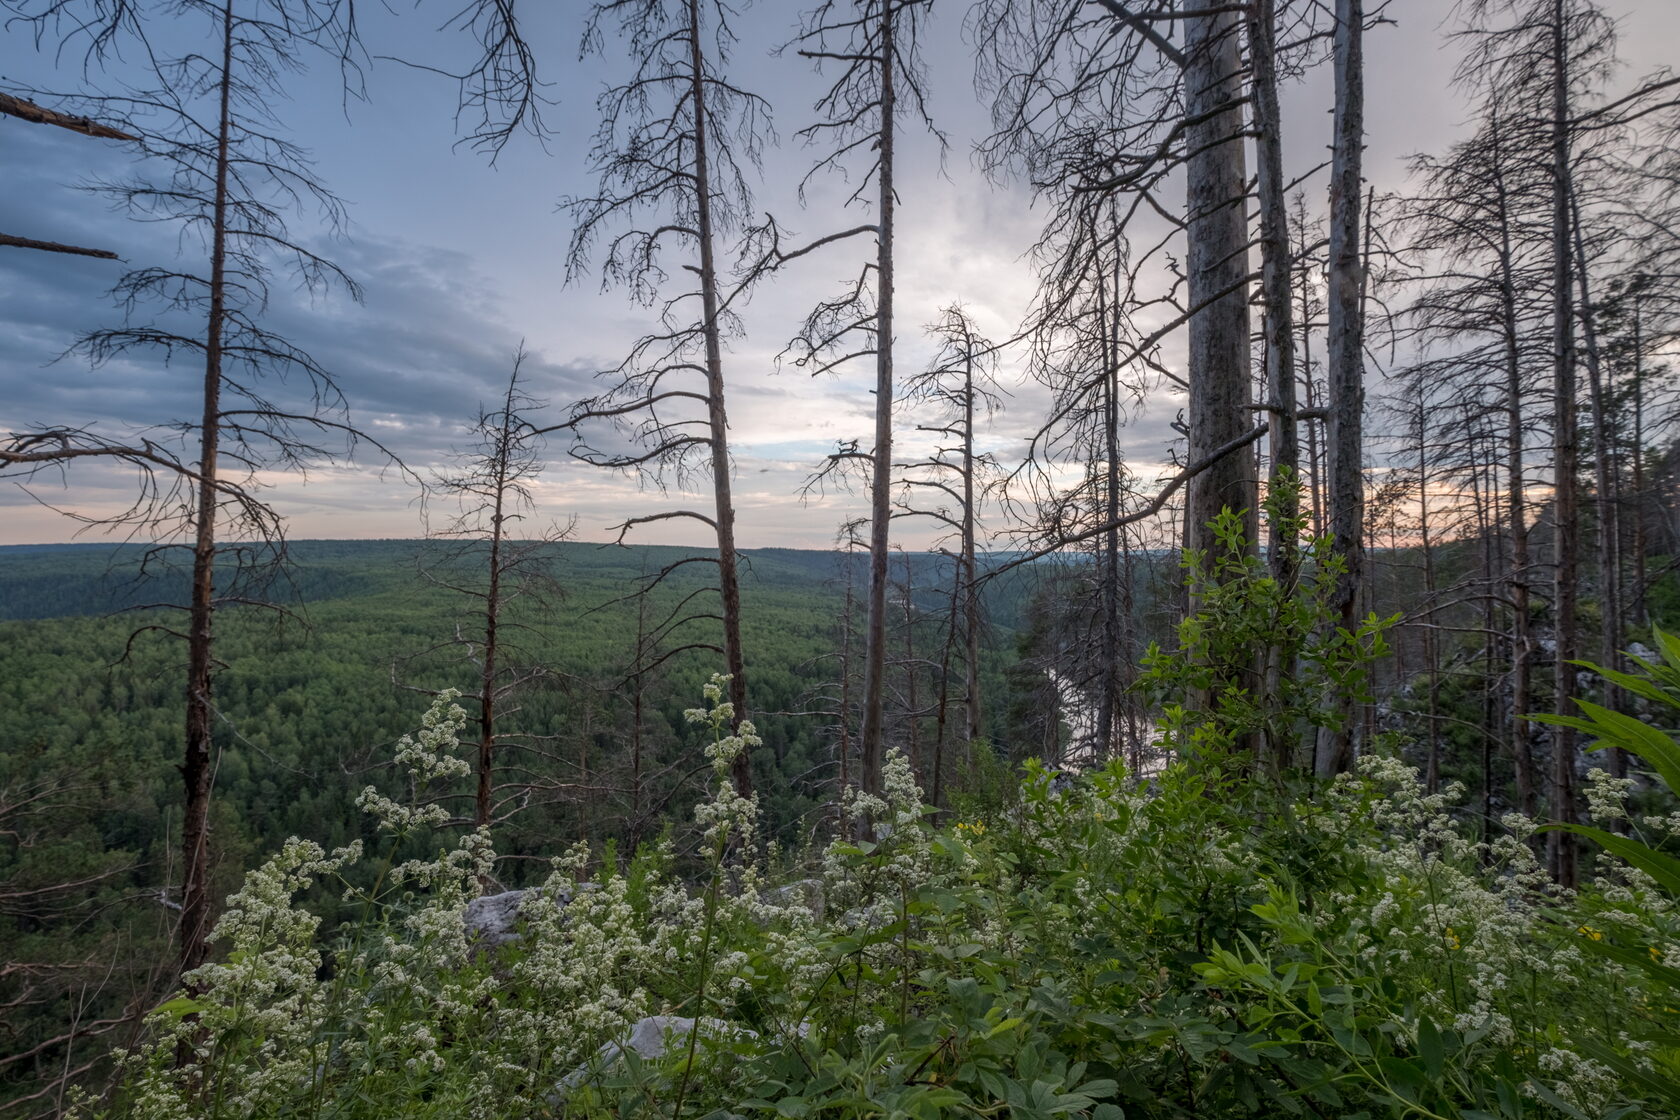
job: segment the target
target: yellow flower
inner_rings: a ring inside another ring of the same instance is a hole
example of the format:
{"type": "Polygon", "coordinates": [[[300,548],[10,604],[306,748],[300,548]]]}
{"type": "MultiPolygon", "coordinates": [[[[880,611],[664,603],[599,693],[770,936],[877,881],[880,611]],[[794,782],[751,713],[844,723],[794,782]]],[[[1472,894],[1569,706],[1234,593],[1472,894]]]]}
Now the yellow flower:
{"type": "Polygon", "coordinates": [[[1591,927],[1583,925],[1577,929],[1579,933],[1595,941],[1602,941],[1604,936],[1602,932],[1591,927]]]}
{"type": "Polygon", "coordinates": [[[1446,927],[1444,932],[1447,943],[1450,950],[1455,951],[1461,949],[1461,942],[1455,931],[1452,927],[1446,927]]]}

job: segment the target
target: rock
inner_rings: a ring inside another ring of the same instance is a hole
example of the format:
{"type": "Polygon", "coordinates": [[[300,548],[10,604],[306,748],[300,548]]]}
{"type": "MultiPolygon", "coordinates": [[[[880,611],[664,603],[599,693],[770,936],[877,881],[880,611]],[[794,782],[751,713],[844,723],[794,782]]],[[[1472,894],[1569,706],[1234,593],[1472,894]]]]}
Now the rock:
{"type": "MultiPolygon", "coordinates": [[[[643,1060],[652,1061],[662,1059],[673,1050],[686,1048],[697,1021],[689,1017],[654,1015],[637,1021],[622,1042],[609,1042],[600,1048],[594,1058],[573,1070],[560,1080],[549,1100],[555,1104],[568,1092],[585,1083],[598,1072],[614,1064],[627,1053],[634,1053],[643,1060]]],[[[725,1036],[735,1040],[755,1039],[760,1036],[749,1028],[731,1025],[721,1020],[709,1017],[701,1020],[703,1031],[701,1038],[725,1036]]]]}
{"type": "Polygon", "coordinates": [[[463,914],[463,922],[469,943],[492,950],[519,940],[520,934],[516,930],[520,909],[528,893],[526,890],[512,890],[473,899],[467,905],[463,914]]]}
{"type": "Polygon", "coordinates": [[[876,900],[863,906],[851,909],[842,914],[838,921],[839,927],[850,932],[879,930],[897,919],[897,910],[888,900],[876,900]]]}
{"type": "MultiPolygon", "coordinates": [[[[492,951],[519,941],[522,935],[518,930],[521,909],[527,900],[541,895],[538,888],[506,891],[473,899],[468,902],[462,917],[468,942],[478,949],[492,951]]],[[[562,889],[557,893],[556,902],[563,907],[570,903],[572,896],[570,891],[562,889]]],[[[597,883],[583,883],[577,888],[584,891],[598,889],[597,883]]]]}
{"type": "Polygon", "coordinates": [[[820,920],[824,912],[823,880],[816,878],[805,878],[764,892],[764,901],[771,905],[784,909],[802,905],[815,917],[820,920]]]}

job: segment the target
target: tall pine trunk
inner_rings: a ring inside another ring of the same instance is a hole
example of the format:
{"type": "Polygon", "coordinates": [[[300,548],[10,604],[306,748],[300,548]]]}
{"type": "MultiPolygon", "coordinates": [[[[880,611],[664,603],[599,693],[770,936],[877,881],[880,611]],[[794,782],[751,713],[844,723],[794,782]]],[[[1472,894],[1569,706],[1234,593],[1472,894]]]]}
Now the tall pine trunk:
{"type": "Polygon", "coordinates": [[[975,485],[975,375],[973,347],[968,346],[965,359],[963,478],[964,512],[962,531],[963,608],[966,646],[965,681],[966,755],[971,765],[975,741],[982,735],[982,708],[979,683],[980,635],[980,595],[977,581],[976,538],[977,519],[975,485]]]}
{"type": "Polygon", "coordinates": [[[895,107],[893,1],[884,0],[881,7],[879,128],[878,227],[877,253],[875,435],[871,472],[870,578],[863,689],[863,714],[860,738],[860,786],[867,794],[881,794],[889,537],[892,481],[893,323],[894,279],[893,269],[895,107]]]}
{"type": "MultiPolygon", "coordinates": [[[[1259,203],[1266,402],[1270,426],[1271,478],[1269,488],[1275,514],[1269,523],[1268,569],[1279,585],[1289,587],[1295,583],[1298,565],[1295,523],[1299,514],[1300,457],[1296,395],[1291,256],[1283,171],[1281,120],[1276,69],[1275,10],[1273,0],[1256,0],[1249,12],[1249,47],[1258,168],[1256,182],[1259,203]]],[[[1282,649],[1273,643],[1266,650],[1266,689],[1276,696],[1284,679],[1294,674],[1296,666],[1286,663],[1282,649]]],[[[1293,738],[1285,733],[1278,741],[1265,744],[1267,765],[1277,770],[1289,766],[1294,752],[1293,738]]]]}
{"type": "MultiPolygon", "coordinates": [[[[1249,363],[1248,234],[1244,200],[1247,194],[1239,39],[1240,18],[1235,9],[1219,0],[1186,0],[1184,66],[1188,156],[1187,167],[1188,298],[1193,312],[1188,323],[1188,460],[1198,462],[1244,435],[1249,430],[1251,394],[1249,363]]],[[[1246,447],[1219,459],[1189,481],[1183,530],[1185,548],[1215,555],[1222,547],[1208,525],[1224,508],[1243,513],[1246,539],[1254,542],[1257,522],[1254,453],[1246,447]]]]}
{"type": "Polygon", "coordinates": [[[1300,481],[1300,456],[1298,431],[1290,237],[1283,172],[1281,117],[1275,61],[1275,0],[1257,0],[1250,10],[1249,35],[1257,154],[1256,187],[1259,201],[1262,303],[1264,310],[1264,347],[1273,485],[1286,471],[1293,485],[1276,493],[1282,516],[1272,522],[1269,538],[1269,566],[1273,576],[1286,585],[1292,583],[1297,565],[1295,541],[1281,527],[1298,515],[1299,501],[1293,484],[1300,481]]]}
{"type": "MultiPolygon", "coordinates": [[[[1622,633],[1619,512],[1615,492],[1614,444],[1604,365],[1602,364],[1578,199],[1571,197],[1572,229],[1580,303],[1580,318],[1589,376],[1589,403],[1593,428],[1594,500],[1598,540],[1596,552],[1600,623],[1599,664],[1619,670],[1622,633]]],[[[1617,747],[1609,751],[1610,771],[1615,778],[1626,777],[1627,753],[1617,747]]],[[[1600,703],[1614,710],[1620,707],[1620,689],[1610,680],[1603,681],[1600,703]]]]}
{"type": "Polygon", "coordinates": [[[1430,508],[1426,394],[1420,382],[1417,415],[1419,507],[1419,529],[1426,597],[1431,613],[1426,617],[1422,635],[1425,670],[1428,674],[1426,724],[1426,790],[1432,794],[1438,791],[1440,783],[1440,663],[1435,620],[1433,616],[1437,590],[1437,578],[1429,512],[1430,508]]]}
{"type": "MultiPolygon", "coordinates": [[[[1577,468],[1572,286],[1574,277],[1571,232],[1570,103],[1568,81],[1568,45],[1565,30],[1565,0],[1554,0],[1551,32],[1552,68],[1552,199],[1554,458],[1554,615],[1555,619],[1554,706],[1560,714],[1573,710],[1578,637],[1577,600],[1577,468]]],[[[1576,737],[1571,727],[1552,727],[1551,816],[1557,821],[1574,822],[1576,737]]],[[[1547,835],[1550,870],[1559,883],[1570,888],[1576,883],[1576,848],[1569,833],[1555,830],[1547,835]]]]}
{"type": "MultiPolygon", "coordinates": [[[[714,496],[714,520],[718,552],[719,589],[722,601],[725,665],[730,678],[729,695],[733,710],[732,727],[738,728],[748,714],[746,679],[741,636],[741,609],[724,384],[712,207],[712,191],[699,0],[688,0],[691,95],[694,115],[694,166],[696,219],[700,258],[700,281],[706,366],[708,423],[714,496]]],[[[743,749],[731,763],[731,777],[738,793],[745,797],[752,793],[751,760],[743,749]]]]}
{"type": "Polygon", "coordinates": [[[504,505],[507,481],[513,406],[513,386],[511,381],[502,416],[502,425],[498,440],[493,490],[488,584],[485,605],[485,642],[480,672],[480,739],[478,747],[475,826],[488,829],[492,821],[493,802],[498,640],[501,600],[502,556],[505,520],[504,505]]]}
{"type": "Polygon", "coordinates": [[[225,0],[222,15],[222,41],[211,257],[210,300],[207,322],[191,598],[189,622],[184,761],[181,770],[184,786],[182,901],[180,947],[183,973],[205,963],[211,919],[209,888],[209,808],[213,776],[213,718],[212,697],[214,586],[220,410],[224,335],[226,316],[226,272],[234,21],[232,0],[225,0]]]}
{"type": "MultiPolygon", "coordinates": [[[[1531,817],[1538,811],[1538,786],[1528,717],[1535,643],[1530,616],[1531,561],[1527,515],[1525,448],[1526,432],[1512,227],[1509,195],[1502,174],[1502,162],[1497,153],[1491,163],[1499,210],[1499,275],[1502,351],[1505,379],[1507,510],[1505,518],[1510,550],[1505,582],[1511,605],[1511,749],[1519,810],[1531,817]]],[[[1497,121],[1489,129],[1498,141],[1497,121]]]]}
{"type": "MultiPolygon", "coordinates": [[[[1334,550],[1345,566],[1331,597],[1341,627],[1351,630],[1357,626],[1364,580],[1364,502],[1362,469],[1363,371],[1363,267],[1360,248],[1360,197],[1363,135],[1362,0],[1337,0],[1334,46],[1336,94],[1329,233],[1327,454],[1330,527],[1334,550]]],[[[1354,750],[1352,697],[1340,700],[1341,728],[1320,730],[1315,769],[1321,777],[1343,772],[1351,766],[1354,750]]]]}

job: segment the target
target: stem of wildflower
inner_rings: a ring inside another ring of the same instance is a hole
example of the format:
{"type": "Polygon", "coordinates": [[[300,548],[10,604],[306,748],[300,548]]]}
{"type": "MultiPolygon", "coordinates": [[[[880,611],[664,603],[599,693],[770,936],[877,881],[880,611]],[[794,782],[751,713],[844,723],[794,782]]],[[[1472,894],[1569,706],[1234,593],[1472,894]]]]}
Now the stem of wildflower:
{"type": "MultiPolygon", "coordinates": [[[[673,1107],[673,1120],[680,1120],[695,1058],[699,1033],[704,1019],[705,1000],[711,965],[710,950],[714,932],[718,900],[720,894],[724,860],[731,831],[729,822],[723,821],[720,825],[712,860],[712,876],[708,887],[699,963],[700,970],[695,998],[693,1021],[688,1034],[685,1058],[673,1107]]],[[[721,729],[714,723],[714,735],[721,735],[721,729]]]]}
{"type": "Polygon", "coordinates": [[[901,1000],[900,1023],[909,1023],[910,982],[910,942],[907,886],[900,881],[900,908],[899,923],[901,927],[900,943],[901,947],[901,1000]]]}

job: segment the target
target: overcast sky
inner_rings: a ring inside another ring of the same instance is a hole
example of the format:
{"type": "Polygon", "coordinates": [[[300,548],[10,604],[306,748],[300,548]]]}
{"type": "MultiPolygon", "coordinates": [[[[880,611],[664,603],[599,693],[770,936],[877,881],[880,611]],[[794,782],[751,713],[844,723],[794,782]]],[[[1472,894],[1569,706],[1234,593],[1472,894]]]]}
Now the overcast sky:
{"type": "MultiPolygon", "coordinates": [[[[495,164],[458,144],[454,84],[427,72],[380,61],[367,71],[367,101],[342,102],[336,70],[318,69],[290,79],[291,101],[274,108],[293,138],[312,151],[321,178],[349,203],[350,227],[339,241],[325,241],[303,217],[291,229],[342,266],[363,286],[365,302],[280,292],[267,320],[335,372],[349,400],[352,418],[422,473],[444,466],[481,404],[495,400],[521,338],[532,353],[527,386],[558,415],[651,324],[646,312],[592,281],[563,285],[569,223],[556,201],[593,187],[586,156],[597,94],[619,60],[577,60],[582,0],[546,3],[530,29],[553,100],[546,143],[516,137],[495,164]]],[[[1022,191],[985,182],[969,155],[987,123],[960,28],[966,4],[940,0],[929,44],[935,117],[952,142],[943,164],[921,134],[905,132],[900,175],[899,363],[908,372],[930,351],[917,326],[959,299],[994,337],[1011,334],[1031,298],[1034,279],[1022,258],[1040,222],[1022,191]]],[[[828,547],[840,521],[863,510],[863,495],[835,494],[801,505],[797,487],[837,439],[870,439],[872,368],[817,380],[773,360],[808,305],[857,271],[861,242],[778,279],[750,303],[746,335],[726,357],[740,542],[750,546],[828,547]]],[[[117,262],[0,248],[0,429],[89,422],[111,435],[194,415],[194,370],[141,358],[94,369],[77,357],[54,361],[80,334],[120,319],[106,293],[126,266],[117,262]]],[[[133,171],[127,146],[0,117],[0,232],[113,249],[131,266],[169,264],[181,243],[172,230],[130,221],[77,186],[133,171]]],[[[1452,91],[1451,0],[1396,0],[1367,47],[1368,176],[1381,191],[1403,187],[1408,154],[1441,150],[1461,133],[1465,110],[1452,91]]],[[[773,104],[782,145],[768,153],[759,205],[804,234],[869,220],[838,212],[838,184],[821,183],[801,211],[790,187],[811,157],[789,138],[810,120],[814,84],[801,59],[766,49],[789,34],[802,3],[758,0],[732,72],[773,104]]],[[[274,480],[268,496],[289,518],[292,537],[414,537],[423,531],[413,485],[367,461],[274,480]]],[[[0,482],[0,545],[70,540],[77,527],[51,505],[100,513],[125,500],[132,481],[117,471],[93,467],[19,486],[0,482]]],[[[568,460],[556,443],[538,489],[539,517],[576,521],[582,539],[605,539],[607,526],[639,513],[707,500],[646,492],[633,481],[568,460]]],[[[371,53],[457,67],[471,45],[436,25],[458,4],[370,13],[364,31],[371,53]]],[[[1675,0],[1616,0],[1606,5],[1621,23],[1624,79],[1674,61],[1680,10],[1675,0]]],[[[1322,160],[1330,131],[1327,66],[1287,94],[1286,123],[1293,175],[1322,160]]],[[[0,87],[76,88],[81,69],[37,54],[26,34],[0,29],[0,87]]],[[[1145,479],[1160,473],[1179,400],[1161,393],[1126,431],[1128,460],[1145,479]]],[[[1036,388],[1021,385],[985,439],[1001,459],[1015,458],[1043,400],[1036,388]]],[[[648,543],[699,543],[673,522],[636,538],[648,543]]],[[[1323,195],[1322,175],[1308,185],[1309,198],[1323,195]]]]}

